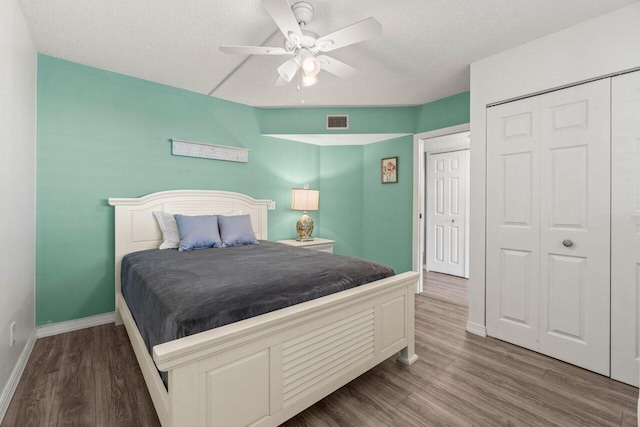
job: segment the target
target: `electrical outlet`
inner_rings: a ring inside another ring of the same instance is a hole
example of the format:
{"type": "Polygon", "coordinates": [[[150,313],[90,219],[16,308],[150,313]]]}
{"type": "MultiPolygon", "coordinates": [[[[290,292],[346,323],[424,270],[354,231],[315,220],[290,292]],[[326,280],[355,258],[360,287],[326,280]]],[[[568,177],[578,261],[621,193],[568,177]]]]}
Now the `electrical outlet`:
{"type": "Polygon", "coordinates": [[[14,337],[15,333],[15,330],[16,322],[12,322],[10,325],[10,346],[13,347],[16,341],[14,337]]]}
{"type": "Polygon", "coordinates": [[[274,201],[270,201],[269,205],[268,206],[268,210],[275,210],[276,208],[276,202],[274,201]]]}

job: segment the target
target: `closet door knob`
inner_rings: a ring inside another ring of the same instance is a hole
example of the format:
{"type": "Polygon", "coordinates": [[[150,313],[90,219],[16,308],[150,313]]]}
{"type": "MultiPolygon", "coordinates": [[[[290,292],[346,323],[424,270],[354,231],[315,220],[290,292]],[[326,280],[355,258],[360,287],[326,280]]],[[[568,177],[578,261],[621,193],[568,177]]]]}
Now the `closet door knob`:
{"type": "Polygon", "coordinates": [[[566,239],[562,242],[565,247],[569,247],[573,246],[573,244],[572,240],[568,239],[566,239]]]}

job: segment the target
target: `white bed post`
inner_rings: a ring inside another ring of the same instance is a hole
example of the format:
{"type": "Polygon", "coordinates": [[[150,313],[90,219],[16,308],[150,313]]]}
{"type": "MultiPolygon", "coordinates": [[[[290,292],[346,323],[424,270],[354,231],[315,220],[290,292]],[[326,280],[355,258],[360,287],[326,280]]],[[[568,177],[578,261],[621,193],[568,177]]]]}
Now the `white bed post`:
{"type": "Polygon", "coordinates": [[[199,410],[206,408],[206,405],[202,405],[199,399],[198,364],[188,364],[169,371],[169,383],[172,388],[169,402],[171,422],[170,426],[176,427],[183,426],[196,426],[201,425],[200,420],[207,416],[200,413],[199,410]]]}
{"type": "Polygon", "coordinates": [[[407,331],[406,335],[407,339],[407,346],[401,350],[397,360],[402,363],[407,365],[411,365],[417,361],[418,357],[415,351],[415,291],[417,285],[413,284],[408,287],[406,301],[406,316],[407,314],[406,323],[407,331]]]}
{"type": "MultiPolygon", "coordinates": [[[[121,311],[118,302],[118,296],[121,295],[121,259],[122,255],[118,251],[119,247],[118,236],[116,235],[115,243],[116,249],[115,288],[115,326],[123,325],[123,319],[121,311]]],[[[115,206],[116,215],[120,214],[118,213],[119,207],[115,206]]]]}

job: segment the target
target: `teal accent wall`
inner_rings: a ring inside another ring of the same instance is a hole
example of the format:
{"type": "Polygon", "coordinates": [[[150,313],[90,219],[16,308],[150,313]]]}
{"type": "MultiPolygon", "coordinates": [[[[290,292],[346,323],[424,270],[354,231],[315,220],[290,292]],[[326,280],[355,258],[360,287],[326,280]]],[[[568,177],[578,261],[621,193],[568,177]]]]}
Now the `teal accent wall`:
{"type": "Polygon", "coordinates": [[[468,92],[418,107],[259,109],[46,56],[38,55],[38,106],[36,226],[36,324],[41,325],[80,318],[112,311],[114,307],[114,277],[113,208],[107,205],[108,197],[138,197],[152,192],[174,189],[215,189],[240,192],[255,197],[275,200],[277,209],[269,212],[269,239],[274,240],[293,237],[299,212],[290,211],[291,188],[306,183],[321,190],[320,211],[310,213],[317,225],[313,234],[337,240],[335,252],[384,262],[399,272],[411,270],[412,161],[412,136],[361,146],[322,147],[268,137],[260,134],[297,133],[335,133],[324,129],[326,113],[350,114],[352,133],[414,133],[468,122],[469,111],[468,92]],[[170,137],[247,148],[251,150],[247,164],[171,156],[170,137]],[[399,156],[399,184],[380,184],[380,158],[388,156],[399,156]]]}
{"type": "Polygon", "coordinates": [[[359,257],[363,257],[362,240],[363,212],[363,182],[362,178],[363,170],[363,146],[335,146],[333,147],[321,147],[320,154],[321,159],[320,174],[321,178],[319,214],[322,221],[322,234],[318,234],[325,238],[336,240],[334,247],[335,253],[359,257]]]}
{"type": "Polygon", "coordinates": [[[413,136],[406,136],[396,139],[370,144],[364,146],[363,161],[364,172],[363,177],[363,210],[365,214],[363,218],[363,257],[390,265],[398,273],[412,270],[413,162],[413,136]],[[381,159],[389,157],[398,157],[398,183],[381,184],[381,159]]]}
{"type": "MultiPolygon", "coordinates": [[[[299,213],[290,211],[291,188],[307,182],[314,188],[319,188],[320,147],[260,136],[258,119],[254,108],[41,55],[38,59],[38,104],[36,236],[36,325],[74,319],[114,311],[114,247],[113,208],[107,204],[108,197],[138,197],[152,192],[174,189],[215,189],[241,192],[256,198],[275,199],[277,210],[269,212],[269,238],[273,240],[293,237],[299,213]],[[170,137],[250,148],[249,162],[245,164],[175,156],[171,155],[170,137]]],[[[321,234],[321,221],[316,221],[321,234]]]]}
{"type": "Polygon", "coordinates": [[[415,107],[417,111],[415,133],[420,133],[462,124],[470,123],[470,92],[464,92],[459,94],[455,95],[428,103],[421,106],[415,107]]]}

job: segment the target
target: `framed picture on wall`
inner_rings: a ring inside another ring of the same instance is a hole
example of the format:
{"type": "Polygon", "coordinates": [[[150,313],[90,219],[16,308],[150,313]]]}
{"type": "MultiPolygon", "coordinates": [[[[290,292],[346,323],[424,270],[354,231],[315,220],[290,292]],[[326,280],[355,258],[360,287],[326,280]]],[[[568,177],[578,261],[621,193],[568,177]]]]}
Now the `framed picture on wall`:
{"type": "Polygon", "coordinates": [[[398,157],[391,157],[389,158],[383,158],[381,161],[381,181],[383,184],[390,183],[398,183],[398,174],[397,176],[398,168],[398,157]]]}

